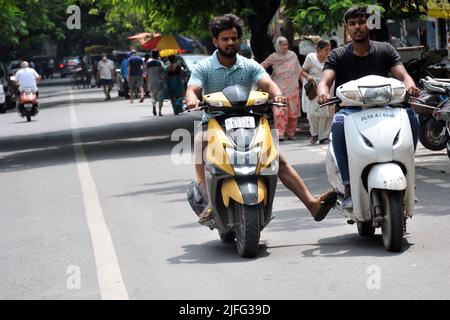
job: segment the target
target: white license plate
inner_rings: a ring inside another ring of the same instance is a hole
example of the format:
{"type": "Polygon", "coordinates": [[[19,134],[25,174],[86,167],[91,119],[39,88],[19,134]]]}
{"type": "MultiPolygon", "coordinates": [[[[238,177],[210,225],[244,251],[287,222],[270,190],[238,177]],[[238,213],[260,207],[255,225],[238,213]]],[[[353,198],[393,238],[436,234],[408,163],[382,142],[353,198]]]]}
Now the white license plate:
{"type": "Polygon", "coordinates": [[[254,117],[248,116],[244,117],[234,117],[226,119],[225,120],[226,131],[233,129],[244,128],[255,128],[255,121],[254,117]]]}
{"type": "Polygon", "coordinates": [[[26,104],[23,106],[27,109],[32,108],[33,105],[31,104],[26,104]]]}

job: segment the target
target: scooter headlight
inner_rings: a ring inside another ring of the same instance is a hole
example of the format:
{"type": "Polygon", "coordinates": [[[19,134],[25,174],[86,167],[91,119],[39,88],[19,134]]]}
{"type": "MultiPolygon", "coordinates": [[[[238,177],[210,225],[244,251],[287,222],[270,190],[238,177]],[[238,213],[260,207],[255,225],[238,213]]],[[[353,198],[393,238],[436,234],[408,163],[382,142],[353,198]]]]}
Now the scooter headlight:
{"type": "Polygon", "coordinates": [[[363,97],[364,103],[371,104],[377,104],[379,105],[388,104],[391,100],[392,93],[390,84],[386,86],[378,87],[361,87],[359,88],[363,97]]]}

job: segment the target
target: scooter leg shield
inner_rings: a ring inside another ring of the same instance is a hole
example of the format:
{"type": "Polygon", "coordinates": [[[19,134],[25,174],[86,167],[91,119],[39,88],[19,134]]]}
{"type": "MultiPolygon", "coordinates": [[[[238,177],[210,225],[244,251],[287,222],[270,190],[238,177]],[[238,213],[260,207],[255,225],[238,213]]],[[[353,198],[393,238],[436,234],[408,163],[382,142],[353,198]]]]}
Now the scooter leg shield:
{"type": "Polygon", "coordinates": [[[400,190],[406,190],[407,186],[407,180],[401,168],[397,164],[391,163],[386,163],[382,164],[378,164],[372,167],[368,176],[368,187],[370,192],[373,189],[400,190]]]}

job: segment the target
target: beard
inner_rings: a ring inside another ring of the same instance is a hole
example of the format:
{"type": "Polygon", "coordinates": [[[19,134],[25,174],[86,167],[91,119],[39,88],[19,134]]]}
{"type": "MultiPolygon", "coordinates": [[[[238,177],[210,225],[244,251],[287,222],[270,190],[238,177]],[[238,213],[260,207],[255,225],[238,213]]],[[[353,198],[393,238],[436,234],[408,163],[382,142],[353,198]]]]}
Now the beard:
{"type": "Polygon", "coordinates": [[[362,43],[366,42],[369,38],[369,34],[367,34],[362,38],[356,39],[352,38],[352,41],[358,43],[362,43]]]}
{"type": "Polygon", "coordinates": [[[235,58],[238,52],[238,49],[235,47],[231,48],[227,50],[223,50],[219,47],[218,46],[218,50],[220,54],[221,55],[227,58],[235,58]]]}

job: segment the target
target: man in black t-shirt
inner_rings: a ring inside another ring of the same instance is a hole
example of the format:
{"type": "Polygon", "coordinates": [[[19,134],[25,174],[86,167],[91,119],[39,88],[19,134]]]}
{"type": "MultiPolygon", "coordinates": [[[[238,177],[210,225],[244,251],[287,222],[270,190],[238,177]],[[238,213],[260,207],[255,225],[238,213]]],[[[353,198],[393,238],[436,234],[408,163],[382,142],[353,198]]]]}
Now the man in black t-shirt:
{"type": "MultiPolygon", "coordinates": [[[[399,55],[393,46],[386,42],[378,42],[369,40],[369,29],[367,23],[368,14],[365,6],[348,9],[344,18],[347,30],[352,40],[348,45],[333,50],[325,63],[322,77],[317,90],[319,104],[323,104],[330,100],[330,87],[334,82],[336,88],[345,83],[369,75],[377,75],[386,77],[391,73],[393,77],[403,82],[409,95],[416,96],[420,94],[420,90],[416,87],[415,83],[404,68],[399,55]]],[[[337,162],[345,188],[345,196],[342,204],[343,208],[352,208],[348,161],[344,130],[344,120],[347,115],[363,110],[359,107],[352,107],[339,110],[334,116],[332,126],[333,146],[337,162]]],[[[418,119],[414,112],[409,108],[407,110],[413,134],[414,148],[416,147],[418,138],[418,119]]]]}

